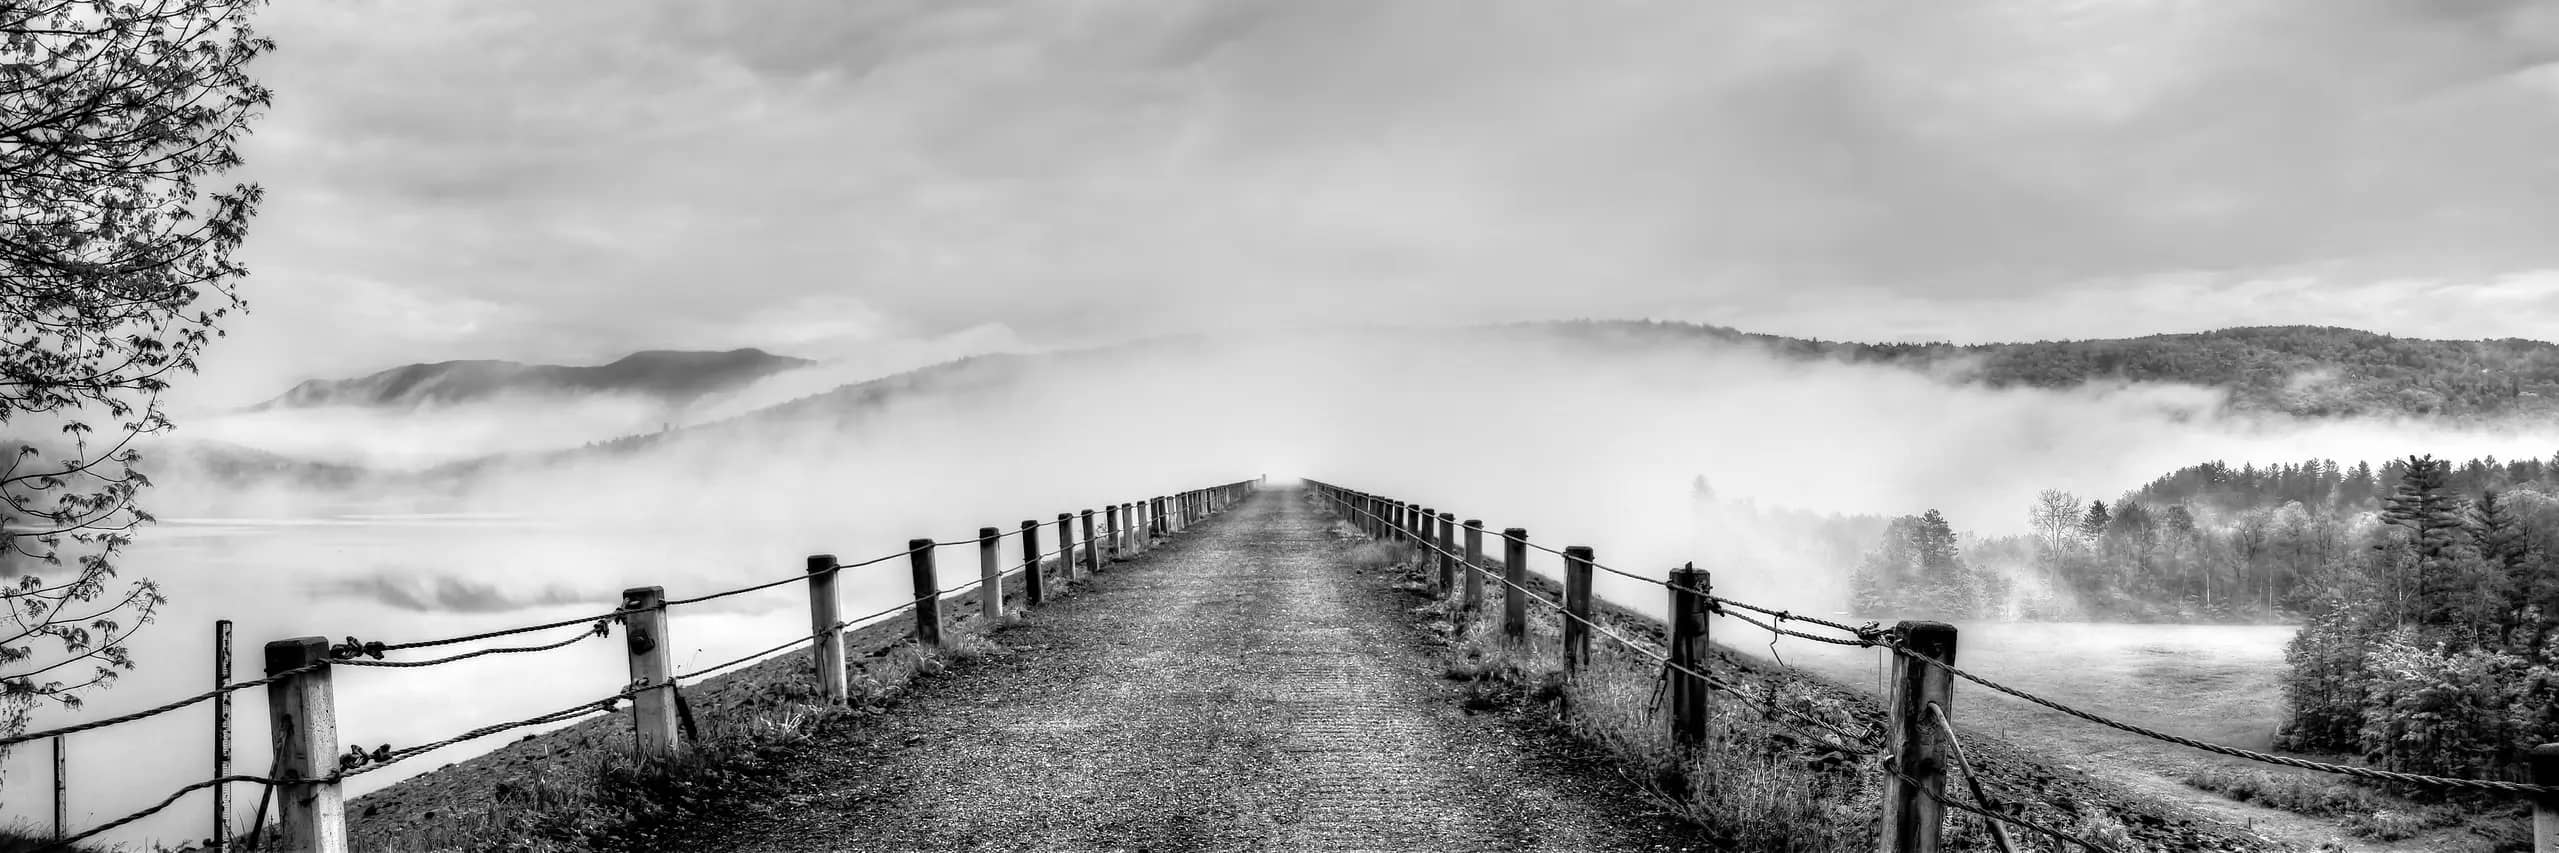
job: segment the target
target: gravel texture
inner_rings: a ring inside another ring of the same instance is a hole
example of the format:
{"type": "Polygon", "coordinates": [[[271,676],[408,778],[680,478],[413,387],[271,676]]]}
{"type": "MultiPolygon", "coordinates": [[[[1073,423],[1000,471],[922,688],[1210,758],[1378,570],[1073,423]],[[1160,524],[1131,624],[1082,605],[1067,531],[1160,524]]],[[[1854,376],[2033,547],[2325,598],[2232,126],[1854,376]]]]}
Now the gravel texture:
{"type": "Polygon", "coordinates": [[[1354,569],[1347,544],[1294,491],[1273,489],[1129,564],[1114,567],[1076,595],[994,635],[1005,651],[918,683],[888,715],[824,733],[783,773],[782,796],[753,803],[689,847],[740,851],[1705,850],[1694,828],[1647,805],[1634,788],[1581,747],[1503,714],[1469,715],[1430,657],[1389,577],[1354,569]]]}

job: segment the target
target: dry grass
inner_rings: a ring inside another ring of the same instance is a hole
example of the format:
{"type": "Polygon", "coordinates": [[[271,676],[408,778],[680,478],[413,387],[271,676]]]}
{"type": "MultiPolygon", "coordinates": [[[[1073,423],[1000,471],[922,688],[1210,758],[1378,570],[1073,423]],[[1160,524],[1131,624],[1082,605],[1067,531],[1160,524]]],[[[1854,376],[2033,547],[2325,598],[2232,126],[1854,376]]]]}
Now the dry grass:
{"type": "MultiPolygon", "coordinates": [[[[1871,698],[1783,667],[1768,667],[1719,650],[1709,670],[1751,698],[1749,702],[1720,691],[1713,695],[1706,743],[1685,749],[1670,738],[1661,665],[1594,633],[1591,664],[1570,680],[1561,671],[1561,614],[1532,602],[1527,637],[1518,642],[1501,635],[1501,585],[1488,583],[1484,608],[1470,614],[1452,602],[1431,601],[1413,609],[1425,626],[1447,638],[1447,677],[1470,683],[1469,704],[1478,710],[1508,709],[1547,719],[1619,759],[1618,770],[1666,809],[1685,816],[1714,833],[1727,849],[1739,851],[1831,851],[1874,848],[1884,779],[1873,758],[1838,748],[1849,739],[1829,729],[1800,722],[1806,716],[1874,742],[1880,709],[1871,698]]],[[[2142,839],[2113,808],[2088,801],[2070,815],[2037,806],[2036,818],[2123,853],[2158,853],[2181,846],[2142,839]]],[[[1948,819],[1944,850],[1985,851],[1997,849],[1983,820],[1957,812],[1948,819]]],[[[1622,635],[1658,642],[1659,623],[1604,609],[1597,619],[1622,635]]],[[[2050,841],[2027,830],[2011,829],[2022,850],[2049,850],[2050,841]]],[[[1413,592],[1428,592],[1416,565],[1399,586],[1413,592]]]]}
{"type": "MultiPolygon", "coordinates": [[[[1666,809],[1690,818],[1736,850],[1826,851],[1870,848],[1875,843],[1871,823],[1880,788],[1843,753],[1768,722],[1733,700],[1714,701],[1705,745],[1690,750],[1673,743],[1659,701],[1664,688],[1657,663],[1618,651],[1604,638],[1594,637],[1593,660],[1576,678],[1567,679],[1561,667],[1561,616],[1531,605],[1528,637],[1516,643],[1500,633],[1498,592],[1489,589],[1484,610],[1469,614],[1440,602],[1420,609],[1451,636],[1448,676],[1473,684],[1469,702],[1480,707],[1524,708],[1546,715],[1579,738],[1601,746],[1622,761],[1621,771],[1666,809]]],[[[1814,693],[1772,682],[1770,697],[1786,706],[1848,721],[1844,709],[1824,709],[1814,693]]]]}
{"type": "Polygon", "coordinates": [[[906,642],[849,664],[847,704],[823,703],[806,677],[762,679],[724,697],[719,714],[697,713],[698,734],[678,756],[641,760],[624,751],[607,750],[539,770],[522,783],[500,783],[476,810],[452,812],[377,849],[406,853],[461,853],[483,851],[526,853],[602,850],[663,851],[694,822],[720,818],[739,798],[757,796],[771,785],[771,768],[828,727],[850,725],[877,713],[918,678],[937,675],[961,663],[1004,651],[988,634],[1019,619],[1009,616],[1003,623],[947,631],[944,649],[930,651],[906,642]]]}

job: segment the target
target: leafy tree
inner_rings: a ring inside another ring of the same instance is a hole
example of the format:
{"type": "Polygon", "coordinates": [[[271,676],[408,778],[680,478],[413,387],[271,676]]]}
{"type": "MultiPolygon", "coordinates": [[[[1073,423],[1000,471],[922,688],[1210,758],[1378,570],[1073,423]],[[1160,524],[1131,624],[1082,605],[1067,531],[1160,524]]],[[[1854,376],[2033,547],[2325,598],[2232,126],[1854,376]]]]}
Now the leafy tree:
{"type": "Polygon", "coordinates": [[[253,184],[210,190],[204,183],[240,163],[235,146],[270,96],[244,69],[274,46],[249,28],[250,0],[158,0],[152,3],[0,0],[0,343],[0,430],[17,434],[0,472],[0,574],[11,575],[0,600],[0,731],[19,732],[40,701],[76,705],[83,691],[108,684],[133,665],[126,642],[163,601],[149,580],[118,581],[113,559],[135,525],[151,519],[134,501],[148,481],[136,467],[135,437],[170,428],[157,400],[174,373],[192,370],[226,312],[243,307],[235,286],[246,271],[232,259],[262,195],[253,184]]]}

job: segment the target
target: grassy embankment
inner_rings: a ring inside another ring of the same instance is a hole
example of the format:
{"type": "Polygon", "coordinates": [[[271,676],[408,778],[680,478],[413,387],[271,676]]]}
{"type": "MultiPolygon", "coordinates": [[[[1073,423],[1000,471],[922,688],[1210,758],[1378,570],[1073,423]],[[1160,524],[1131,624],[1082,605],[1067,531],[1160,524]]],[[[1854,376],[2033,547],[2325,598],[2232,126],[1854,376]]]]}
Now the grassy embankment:
{"type": "MultiPolygon", "coordinates": [[[[698,729],[688,748],[672,759],[642,760],[631,755],[628,713],[619,711],[518,740],[486,755],[435,770],[350,802],[350,834],[358,849],[408,853],[599,851],[657,851],[697,822],[719,818],[740,801],[770,793],[773,766],[818,734],[877,715],[913,682],[1002,649],[990,636],[1026,617],[1017,611],[998,624],[979,618],[976,592],[944,599],[945,645],[930,651],[911,642],[912,617],[903,615],[847,633],[849,703],[835,706],[817,696],[808,651],[793,651],[684,688],[698,729]]],[[[1068,594],[1083,582],[1062,580],[1053,559],[1049,564],[1050,597],[1068,594]]],[[[1007,579],[1008,600],[1019,602],[1019,576],[1007,579]]]]}
{"type": "MultiPolygon", "coordinates": [[[[1400,586],[1417,597],[1414,613],[1430,637],[1441,643],[1447,678],[1469,683],[1469,706],[1526,715],[1604,748],[1622,762],[1619,769],[1667,808],[1692,818],[1738,850],[1813,851],[1872,849],[1883,786],[1877,762],[1830,728],[1872,739],[1883,709],[1870,697],[1807,672],[1765,664],[1718,647],[1709,671],[1751,699],[1720,692],[1713,698],[1707,745],[1685,751],[1671,742],[1656,700],[1664,694],[1660,664],[1594,635],[1592,664],[1576,679],[1566,681],[1560,668],[1561,615],[1532,602],[1527,642],[1511,643],[1500,632],[1502,585],[1487,580],[1485,607],[1474,613],[1433,598],[1410,546],[1364,543],[1353,554],[1366,567],[1405,567],[1400,586]]],[[[1993,736],[1963,729],[1967,753],[1996,796],[2034,820],[2125,853],[2264,850],[2265,842],[2028,757],[1993,736]]],[[[1597,619],[1619,634],[1659,645],[1665,629],[1649,617],[1601,603],[1597,619]]],[[[1947,850],[1995,850],[1980,819],[1958,813],[1948,821],[1947,850]]],[[[2010,831],[2028,849],[2046,849],[2053,843],[2024,828],[2010,831]]],[[[1532,576],[1530,585],[1552,601],[1557,591],[1551,582],[1532,576]]],[[[1346,524],[1335,535],[1366,538],[1346,524]]]]}

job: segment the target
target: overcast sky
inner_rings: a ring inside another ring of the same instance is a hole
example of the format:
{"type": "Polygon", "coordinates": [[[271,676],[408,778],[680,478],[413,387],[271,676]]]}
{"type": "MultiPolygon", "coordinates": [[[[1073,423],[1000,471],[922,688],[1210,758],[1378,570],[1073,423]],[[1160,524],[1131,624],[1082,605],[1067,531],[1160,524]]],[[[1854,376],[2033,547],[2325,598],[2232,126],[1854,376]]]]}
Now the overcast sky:
{"type": "Polygon", "coordinates": [[[270,196],[246,249],[254,309],[210,355],[197,399],[239,403],[304,379],[463,356],[595,363],[634,349],[755,346],[823,357],[926,336],[1048,347],[1189,330],[1359,322],[1470,322],[1581,316],[1683,319],[1834,338],[1997,339],[2131,334],[2304,321],[2440,337],[2554,336],[2559,299],[2559,4],[2526,0],[2198,0],[2194,2],[1491,2],[695,2],[285,2],[261,13],[281,49],[255,67],[276,98],[246,154],[270,196]]]}

